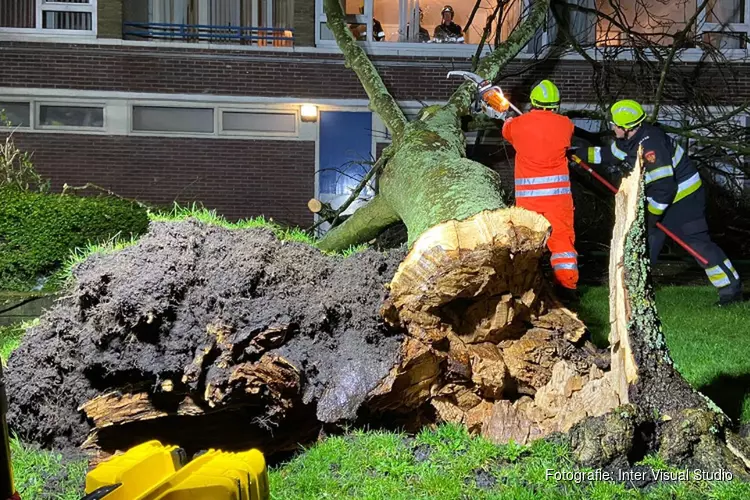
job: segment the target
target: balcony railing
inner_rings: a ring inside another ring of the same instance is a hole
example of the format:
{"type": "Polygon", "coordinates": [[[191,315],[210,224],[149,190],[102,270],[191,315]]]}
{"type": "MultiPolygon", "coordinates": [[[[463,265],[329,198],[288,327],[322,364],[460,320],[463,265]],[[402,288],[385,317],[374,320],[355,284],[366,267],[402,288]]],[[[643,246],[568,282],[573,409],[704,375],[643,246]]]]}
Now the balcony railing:
{"type": "Polygon", "coordinates": [[[155,40],[164,40],[193,42],[232,43],[263,46],[290,47],[294,45],[293,29],[240,26],[155,23],[124,22],[123,36],[155,40]]]}

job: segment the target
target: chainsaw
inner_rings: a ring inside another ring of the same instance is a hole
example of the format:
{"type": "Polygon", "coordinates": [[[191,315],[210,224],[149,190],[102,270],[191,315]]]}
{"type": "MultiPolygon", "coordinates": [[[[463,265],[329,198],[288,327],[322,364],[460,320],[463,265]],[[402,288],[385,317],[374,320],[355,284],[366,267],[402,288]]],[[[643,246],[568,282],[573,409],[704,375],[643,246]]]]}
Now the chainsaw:
{"type": "Polygon", "coordinates": [[[452,76],[462,76],[467,80],[476,84],[477,88],[473,102],[471,111],[474,113],[483,113],[493,119],[504,120],[506,116],[508,109],[511,109],[521,116],[522,112],[505,97],[500,87],[481,77],[469,71],[450,71],[447,76],[449,78],[452,76]]]}

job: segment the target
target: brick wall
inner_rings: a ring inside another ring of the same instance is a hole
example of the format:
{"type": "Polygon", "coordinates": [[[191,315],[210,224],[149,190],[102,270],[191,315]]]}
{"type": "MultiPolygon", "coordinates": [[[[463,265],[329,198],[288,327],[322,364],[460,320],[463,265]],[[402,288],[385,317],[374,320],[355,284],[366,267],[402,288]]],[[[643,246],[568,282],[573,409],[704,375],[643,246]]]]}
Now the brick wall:
{"type": "MultiPolygon", "coordinates": [[[[352,70],[344,67],[342,58],[335,54],[306,54],[264,51],[227,51],[140,46],[129,47],[11,42],[0,42],[0,86],[61,88],[148,92],[310,98],[367,98],[352,70]]],[[[585,62],[567,61],[548,61],[536,64],[516,60],[504,69],[503,88],[519,105],[523,103],[533,83],[543,77],[553,79],[560,86],[565,102],[594,102],[599,88],[606,94],[632,95],[638,98],[637,83],[656,76],[629,63],[617,66],[622,73],[619,78],[604,79],[585,62]]],[[[447,72],[454,69],[469,69],[469,59],[388,56],[373,58],[387,87],[398,100],[445,100],[460,83],[458,79],[446,79],[447,72]]],[[[704,88],[715,89],[718,97],[739,101],[750,99],[750,65],[724,65],[724,73],[736,72],[735,76],[722,78],[721,85],[708,84],[704,88]]],[[[701,84],[701,79],[717,79],[716,75],[705,72],[696,77],[696,85],[701,84]]]]}
{"type": "Polygon", "coordinates": [[[97,5],[98,25],[97,37],[101,38],[122,38],[123,8],[123,4],[122,0],[99,0],[97,5]]]}
{"type": "Polygon", "coordinates": [[[177,138],[35,133],[16,133],[14,137],[18,148],[33,152],[33,161],[40,174],[51,179],[55,190],[60,190],[64,183],[74,186],[81,186],[89,182],[112,190],[122,196],[169,207],[174,200],[184,203],[199,201],[230,219],[264,215],[278,221],[309,226],[313,220],[306,204],[314,195],[315,142],[177,138]]]}
{"type": "Polygon", "coordinates": [[[293,21],[294,37],[294,46],[315,46],[315,24],[317,20],[315,13],[315,0],[294,0],[294,17],[293,21]]]}

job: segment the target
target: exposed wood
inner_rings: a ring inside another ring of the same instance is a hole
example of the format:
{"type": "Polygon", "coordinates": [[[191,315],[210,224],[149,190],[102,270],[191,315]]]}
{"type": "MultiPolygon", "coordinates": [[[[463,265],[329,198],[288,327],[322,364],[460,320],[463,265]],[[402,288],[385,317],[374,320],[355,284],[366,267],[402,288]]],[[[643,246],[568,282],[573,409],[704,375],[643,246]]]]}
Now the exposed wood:
{"type": "Polygon", "coordinates": [[[601,352],[589,344],[579,344],[586,329],[577,316],[550,297],[540,266],[550,229],[549,223],[541,216],[520,208],[484,211],[463,221],[453,220],[433,226],[418,238],[391,281],[389,295],[380,312],[390,325],[407,329],[410,338],[406,343],[418,346],[411,355],[405,355],[395,373],[401,373],[400,387],[393,383],[393,374],[378,391],[379,400],[369,402],[376,409],[388,402],[391,409],[396,401],[408,401],[410,405],[428,400],[440,420],[460,424],[497,442],[506,442],[511,439],[521,443],[572,426],[587,416],[609,410],[619,402],[598,364],[601,352]],[[527,394],[514,402],[507,400],[515,394],[527,394]]]}
{"type": "Polygon", "coordinates": [[[482,428],[482,435],[491,441],[498,444],[506,444],[512,441],[518,444],[525,444],[532,440],[542,437],[539,430],[523,411],[519,411],[510,401],[503,400],[496,403],[493,407],[489,420],[485,422],[482,428]]]}
{"type": "MultiPolygon", "coordinates": [[[[88,419],[92,419],[96,427],[100,428],[127,422],[139,421],[159,418],[167,416],[169,412],[157,409],[154,405],[148,392],[127,393],[111,392],[98,396],[80,406],[78,411],[83,411],[88,419]]],[[[177,409],[174,413],[178,415],[198,415],[203,413],[201,407],[197,406],[190,396],[185,396],[179,404],[177,409]]]]}
{"type": "Polygon", "coordinates": [[[307,203],[309,209],[312,213],[316,213],[320,212],[323,207],[323,203],[320,200],[313,198],[308,201],[308,205],[307,203]]]}
{"type": "Polygon", "coordinates": [[[626,239],[633,225],[637,220],[639,203],[642,198],[642,189],[641,162],[638,161],[630,175],[622,180],[619,190],[615,198],[616,219],[610,249],[609,277],[610,329],[609,338],[612,354],[612,370],[615,375],[615,384],[619,397],[623,403],[629,403],[628,386],[637,380],[637,368],[628,333],[629,323],[632,313],[625,280],[625,257],[626,239]]]}
{"type": "MultiPolygon", "coordinates": [[[[549,223],[538,214],[519,208],[505,210],[485,211],[463,221],[451,220],[432,227],[419,238],[400,266],[390,285],[390,295],[384,307],[384,314],[387,320],[414,327],[423,326],[431,328],[435,325],[428,317],[444,315],[456,322],[452,327],[460,337],[462,330],[470,333],[475,325],[490,332],[495,332],[512,323],[515,317],[506,305],[511,299],[502,300],[506,293],[514,294],[513,308],[520,310],[531,308],[534,298],[525,294],[541,282],[537,264],[551,229],[549,223]],[[470,318],[451,316],[450,311],[438,311],[459,299],[472,299],[472,304],[485,297],[495,300],[480,310],[474,310],[470,318]]],[[[487,340],[470,334],[471,341],[487,340]]]]}

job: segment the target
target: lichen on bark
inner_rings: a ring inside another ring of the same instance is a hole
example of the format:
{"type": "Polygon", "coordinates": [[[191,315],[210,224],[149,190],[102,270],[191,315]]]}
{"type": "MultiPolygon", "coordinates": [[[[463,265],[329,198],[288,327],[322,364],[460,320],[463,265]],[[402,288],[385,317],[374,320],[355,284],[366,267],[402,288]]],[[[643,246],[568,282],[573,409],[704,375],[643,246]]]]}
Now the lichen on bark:
{"type": "Polygon", "coordinates": [[[662,326],[656,307],[653,283],[651,279],[650,264],[645,224],[645,202],[643,184],[641,179],[636,218],[625,240],[624,264],[625,280],[630,306],[632,310],[627,330],[638,330],[649,348],[661,351],[661,357],[665,363],[673,364],[666,347],[662,326]]]}

